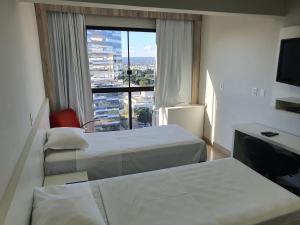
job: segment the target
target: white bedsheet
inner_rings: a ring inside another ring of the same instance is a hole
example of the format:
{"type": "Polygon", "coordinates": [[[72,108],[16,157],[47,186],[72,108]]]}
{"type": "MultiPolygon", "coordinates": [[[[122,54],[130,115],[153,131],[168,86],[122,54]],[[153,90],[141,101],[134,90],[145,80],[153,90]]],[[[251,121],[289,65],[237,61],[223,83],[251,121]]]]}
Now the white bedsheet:
{"type": "Polygon", "coordinates": [[[89,179],[92,180],[118,176],[160,169],[195,163],[206,160],[206,145],[204,141],[191,134],[180,127],[175,125],[166,126],[123,131],[100,133],[89,133],[85,135],[89,143],[89,147],[83,150],[59,152],[53,151],[47,153],[45,159],[45,174],[48,175],[85,170],[88,172],[89,179]]]}
{"type": "Polygon", "coordinates": [[[99,181],[100,189],[109,225],[142,225],[253,225],[295,225],[300,224],[300,198],[268,180],[263,177],[241,163],[234,159],[224,159],[215,161],[197,164],[133,175],[106,179],[99,181]]]}

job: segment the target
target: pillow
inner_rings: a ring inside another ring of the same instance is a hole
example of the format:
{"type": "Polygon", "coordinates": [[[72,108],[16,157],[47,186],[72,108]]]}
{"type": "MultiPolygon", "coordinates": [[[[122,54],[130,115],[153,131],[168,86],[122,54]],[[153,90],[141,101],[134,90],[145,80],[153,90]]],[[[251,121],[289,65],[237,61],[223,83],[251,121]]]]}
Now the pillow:
{"type": "Polygon", "coordinates": [[[84,130],[79,128],[74,128],[64,127],[62,128],[54,128],[50,129],[47,133],[47,139],[48,139],[44,147],[45,151],[47,149],[62,150],[79,149],[83,149],[88,147],[89,145],[87,141],[84,136],[84,130]]]}
{"type": "Polygon", "coordinates": [[[34,192],[34,196],[32,216],[32,225],[101,225],[106,225],[89,187],[89,183],[81,183],[79,184],[65,185],[55,186],[51,186],[43,188],[35,188],[34,192]]]}

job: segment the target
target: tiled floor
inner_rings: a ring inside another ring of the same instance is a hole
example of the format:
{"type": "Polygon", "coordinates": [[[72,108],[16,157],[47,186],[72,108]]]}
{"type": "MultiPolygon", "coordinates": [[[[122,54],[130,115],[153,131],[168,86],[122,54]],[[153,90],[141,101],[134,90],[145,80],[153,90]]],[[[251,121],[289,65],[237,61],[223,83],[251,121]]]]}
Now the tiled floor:
{"type": "Polygon", "coordinates": [[[207,145],[207,158],[209,161],[212,160],[220,159],[228,157],[230,157],[226,155],[220,151],[214,148],[210,145],[207,145]]]}

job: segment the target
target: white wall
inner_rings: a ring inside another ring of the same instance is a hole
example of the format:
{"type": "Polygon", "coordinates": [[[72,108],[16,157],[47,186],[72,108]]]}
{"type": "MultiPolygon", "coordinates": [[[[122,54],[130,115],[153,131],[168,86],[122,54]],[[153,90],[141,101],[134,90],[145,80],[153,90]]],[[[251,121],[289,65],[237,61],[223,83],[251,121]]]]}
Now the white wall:
{"type": "MultiPolygon", "coordinates": [[[[246,16],[204,16],[202,35],[201,76],[200,100],[208,105],[206,112],[204,135],[223,147],[232,150],[233,146],[233,126],[236,124],[250,122],[258,122],[283,130],[293,133],[300,136],[300,115],[291,113],[279,111],[274,109],[272,96],[274,91],[278,92],[279,85],[275,85],[275,74],[277,62],[277,54],[278,48],[280,27],[289,25],[286,18],[272,17],[246,16]],[[265,89],[265,97],[255,96],[251,96],[252,88],[265,89]],[[223,91],[221,87],[223,83],[223,91]]],[[[295,97],[300,96],[300,88],[288,86],[288,89],[292,89],[291,96],[295,97]]],[[[289,20],[294,20],[294,15],[289,20]]],[[[296,13],[300,14],[300,10],[296,13]]]]}
{"type": "Polygon", "coordinates": [[[0,40],[0,127],[0,198],[1,198],[16,164],[31,129],[30,116],[31,112],[34,120],[45,97],[41,64],[40,53],[34,7],[32,3],[18,3],[14,0],[1,0],[0,7],[0,29],[1,31],[0,40]]]}

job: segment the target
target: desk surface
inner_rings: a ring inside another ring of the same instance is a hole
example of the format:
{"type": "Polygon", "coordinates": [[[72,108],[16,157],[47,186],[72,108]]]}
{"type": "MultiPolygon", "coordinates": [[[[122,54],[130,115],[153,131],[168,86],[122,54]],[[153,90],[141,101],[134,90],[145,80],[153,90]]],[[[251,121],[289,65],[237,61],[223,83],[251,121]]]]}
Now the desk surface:
{"type": "Polygon", "coordinates": [[[295,153],[299,155],[300,155],[300,137],[289,133],[272,128],[265,125],[260,124],[256,123],[253,123],[249,124],[245,124],[235,125],[234,129],[241,132],[255,137],[272,144],[283,148],[287,150],[295,153]],[[264,131],[270,131],[279,133],[279,135],[271,137],[266,137],[260,133],[264,131]]]}

